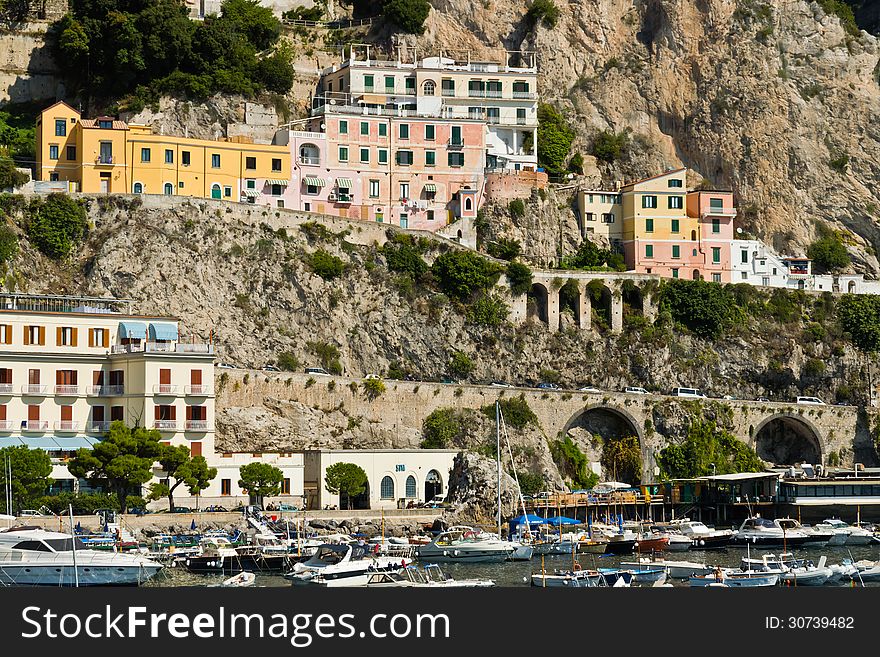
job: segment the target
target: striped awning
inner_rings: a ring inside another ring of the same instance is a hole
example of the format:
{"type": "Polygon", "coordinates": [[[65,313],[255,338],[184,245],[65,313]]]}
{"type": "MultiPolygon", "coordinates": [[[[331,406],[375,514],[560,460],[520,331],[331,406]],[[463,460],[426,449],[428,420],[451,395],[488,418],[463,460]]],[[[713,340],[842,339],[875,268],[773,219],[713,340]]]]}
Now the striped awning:
{"type": "Polygon", "coordinates": [[[338,188],[351,189],[353,186],[351,179],[345,178],[337,178],[336,180],[338,188]]]}
{"type": "Polygon", "coordinates": [[[267,184],[274,185],[286,186],[290,185],[288,180],[278,179],[268,179],[266,180],[267,184]]]}
{"type": "Polygon", "coordinates": [[[436,193],[437,189],[436,190],[436,185],[432,183],[428,183],[424,185],[424,191],[427,192],[432,193],[436,193]]]}
{"type": "Polygon", "coordinates": [[[311,186],[322,187],[326,185],[325,181],[321,178],[316,177],[312,176],[305,176],[304,181],[307,185],[311,186]]]}
{"type": "Polygon", "coordinates": [[[255,190],[246,189],[242,191],[242,195],[248,198],[257,198],[260,194],[259,192],[255,190]]]}

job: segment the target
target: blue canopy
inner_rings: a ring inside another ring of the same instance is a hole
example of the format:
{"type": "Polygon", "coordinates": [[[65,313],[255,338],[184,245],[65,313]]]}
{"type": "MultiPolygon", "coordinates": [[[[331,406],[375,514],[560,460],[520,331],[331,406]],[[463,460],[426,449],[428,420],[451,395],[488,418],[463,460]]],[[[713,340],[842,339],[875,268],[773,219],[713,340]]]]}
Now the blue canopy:
{"type": "Polygon", "coordinates": [[[0,437],[0,448],[14,447],[18,447],[23,446],[21,442],[18,438],[12,437],[0,437]]]}
{"type": "Polygon", "coordinates": [[[119,339],[120,338],[146,339],[147,329],[145,323],[136,321],[123,321],[119,323],[118,332],[119,339]]]}
{"type": "Polygon", "coordinates": [[[58,451],[61,449],[54,439],[43,437],[33,437],[23,436],[18,439],[30,449],[41,449],[47,451],[58,451]]]}
{"type": "Polygon", "coordinates": [[[59,448],[65,451],[74,451],[81,448],[86,448],[90,449],[97,441],[95,439],[85,436],[77,436],[75,437],[55,437],[54,441],[58,444],[59,448]]]}
{"type": "Polygon", "coordinates": [[[512,527],[527,523],[530,525],[537,525],[546,524],[546,520],[536,515],[530,514],[524,516],[522,515],[512,519],[509,521],[509,525],[512,527]]]}
{"type": "Polygon", "coordinates": [[[151,341],[170,341],[178,339],[178,330],[176,324],[168,323],[159,324],[151,323],[149,326],[149,337],[151,341]]]}
{"type": "Polygon", "coordinates": [[[546,523],[553,526],[564,525],[574,525],[583,524],[582,521],[575,519],[562,516],[554,516],[554,517],[546,519],[546,523]]]}

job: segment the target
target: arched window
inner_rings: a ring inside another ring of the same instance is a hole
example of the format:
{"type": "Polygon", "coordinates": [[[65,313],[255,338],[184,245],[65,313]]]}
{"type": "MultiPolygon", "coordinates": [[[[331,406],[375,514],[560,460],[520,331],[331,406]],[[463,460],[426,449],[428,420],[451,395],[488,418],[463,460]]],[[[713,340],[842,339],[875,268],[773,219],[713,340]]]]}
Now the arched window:
{"type": "Polygon", "coordinates": [[[165,183],[164,186],[164,194],[167,195],[173,195],[174,186],[170,183],[165,183]]]}
{"type": "Polygon", "coordinates": [[[696,231],[694,230],[692,230],[691,235],[691,239],[692,241],[696,241],[697,237],[696,231]]]}
{"type": "Polygon", "coordinates": [[[427,96],[431,96],[435,95],[435,85],[434,81],[430,80],[426,80],[423,84],[423,95],[427,96]]]}
{"type": "Polygon", "coordinates": [[[468,196],[465,201],[465,209],[469,211],[472,209],[472,199],[468,196]]]}
{"type": "MultiPolygon", "coordinates": [[[[853,293],[855,293],[856,285],[855,281],[850,281],[848,284],[848,292],[852,294],[853,293]]],[[[801,284],[804,281],[800,281],[801,284]]]]}
{"type": "Polygon", "coordinates": [[[380,490],[380,495],[382,499],[394,499],[394,483],[393,479],[389,476],[385,476],[381,481],[380,490]]]}
{"type": "Polygon", "coordinates": [[[406,498],[416,498],[416,480],[414,476],[411,475],[406,478],[406,498]]]}
{"type": "Polygon", "coordinates": [[[307,143],[300,146],[299,153],[300,163],[308,165],[316,165],[320,164],[320,150],[316,145],[307,143]]]}
{"type": "Polygon", "coordinates": [[[700,274],[699,270],[693,270],[693,280],[700,280],[700,274]]]}
{"type": "Polygon", "coordinates": [[[442,479],[438,471],[434,470],[430,470],[425,479],[425,495],[424,499],[426,502],[431,500],[436,496],[442,493],[442,479]]]}
{"type": "Polygon", "coordinates": [[[220,184],[214,183],[211,188],[211,199],[222,199],[222,192],[220,184]]]}
{"type": "Polygon", "coordinates": [[[143,192],[143,184],[139,182],[135,182],[133,188],[133,193],[138,194],[142,194],[143,192]]]}

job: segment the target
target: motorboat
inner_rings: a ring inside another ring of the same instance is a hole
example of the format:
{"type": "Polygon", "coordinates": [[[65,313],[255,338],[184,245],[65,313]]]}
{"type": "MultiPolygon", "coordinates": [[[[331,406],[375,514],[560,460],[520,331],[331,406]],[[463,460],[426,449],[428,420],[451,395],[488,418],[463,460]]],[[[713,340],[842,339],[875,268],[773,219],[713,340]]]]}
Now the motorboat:
{"type": "Polygon", "coordinates": [[[621,562],[620,567],[630,569],[644,567],[656,567],[663,568],[669,578],[676,579],[686,579],[694,575],[700,575],[714,572],[714,567],[708,566],[704,563],[685,561],[675,561],[659,559],[655,560],[647,559],[642,558],[637,562],[629,562],[625,561],[621,562]]]}
{"type": "Polygon", "coordinates": [[[499,540],[499,538],[482,536],[478,531],[471,527],[465,526],[457,526],[439,534],[432,542],[417,547],[418,558],[422,561],[430,562],[483,563],[491,563],[504,562],[516,548],[515,542],[499,540]]]}
{"type": "Polygon", "coordinates": [[[253,586],[256,580],[256,574],[245,571],[226,579],[222,583],[214,586],[230,588],[237,588],[253,586]]]}
{"type": "Polygon", "coordinates": [[[541,587],[545,588],[556,587],[579,588],[592,588],[599,587],[602,580],[602,576],[598,571],[592,570],[556,570],[552,573],[537,573],[531,575],[531,585],[534,587],[541,587]]]}
{"type": "Polygon", "coordinates": [[[630,587],[634,579],[632,571],[613,568],[600,568],[598,571],[601,577],[600,582],[600,586],[617,587],[630,587]]]}
{"type": "Polygon", "coordinates": [[[710,528],[703,523],[698,521],[693,521],[687,518],[672,523],[682,535],[690,539],[692,543],[692,548],[701,550],[725,548],[730,544],[734,536],[733,530],[721,530],[710,528]]]}
{"type": "Polygon", "coordinates": [[[679,532],[671,532],[667,534],[668,542],[666,549],[670,551],[686,551],[692,548],[693,543],[692,539],[679,532]]]}
{"type": "Polygon", "coordinates": [[[151,579],[162,569],[163,565],[139,553],[119,552],[87,549],[85,545],[79,538],[67,533],[47,531],[40,527],[30,526],[19,526],[0,530],[0,585],[15,586],[137,586],[151,579]]]}
{"type": "Polygon", "coordinates": [[[722,584],[728,587],[769,587],[777,585],[779,578],[779,573],[768,573],[757,571],[746,571],[739,569],[718,568],[711,574],[691,576],[688,583],[692,587],[704,587],[722,584]]]}
{"type": "Polygon", "coordinates": [[[860,582],[880,580],[880,562],[875,562],[868,560],[861,560],[851,564],[856,568],[857,572],[851,575],[852,579],[860,582]]]}
{"type": "Polygon", "coordinates": [[[605,546],[604,554],[631,554],[634,550],[639,536],[630,530],[625,530],[610,536],[605,546]]]}
{"type": "Polygon", "coordinates": [[[847,559],[840,564],[832,564],[829,568],[831,569],[832,573],[828,581],[833,583],[845,579],[857,579],[858,573],[858,568],[854,566],[851,560],[847,559]]]}
{"type": "Polygon", "coordinates": [[[826,525],[846,533],[845,545],[866,545],[874,542],[874,536],[872,531],[860,526],[852,526],[839,519],[825,519],[821,525],[826,525]]]}
{"type": "Polygon", "coordinates": [[[792,553],[782,553],[778,556],[774,554],[767,553],[758,558],[752,558],[749,556],[741,558],[741,569],[746,570],[751,570],[782,573],[787,571],[792,568],[799,568],[805,566],[805,559],[795,559],[792,553]]]}
{"type": "Polygon", "coordinates": [[[666,550],[669,544],[669,538],[666,534],[652,533],[646,533],[639,536],[634,547],[640,553],[651,553],[666,550]]]}
{"type": "Polygon", "coordinates": [[[349,544],[325,544],[318,548],[317,552],[307,561],[296,563],[291,571],[284,574],[285,579],[290,580],[294,586],[307,585],[329,587],[366,586],[372,574],[384,572],[399,573],[411,562],[404,558],[380,556],[373,555],[365,546],[349,544]]]}
{"type": "Polygon", "coordinates": [[[790,567],[787,572],[783,573],[780,578],[783,583],[788,584],[806,586],[819,586],[823,585],[831,579],[834,573],[831,568],[826,566],[826,558],[824,555],[820,557],[818,565],[814,565],[809,560],[798,566],[790,567]]]}
{"type": "Polygon", "coordinates": [[[733,539],[734,544],[769,548],[774,547],[799,547],[810,541],[812,537],[803,531],[797,530],[786,531],[776,520],[756,516],[745,519],[733,539]]]}
{"type": "Polygon", "coordinates": [[[812,538],[803,544],[804,547],[822,547],[828,544],[834,534],[831,528],[806,526],[803,525],[798,521],[792,518],[781,518],[776,519],[787,534],[793,530],[802,531],[812,538]]]}
{"type": "Polygon", "coordinates": [[[842,526],[833,525],[826,521],[813,526],[814,529],[820,531],[826,531],[832,533],[826,546],[840,546],[845,545],[849,536],[849,526],[845,523],[841,523],[842,526]]]}
{"type": "Polygon", "coordinates": [[[496,586],[494,580],[482,578],[463,579],[459,580],[444,575],[438,564],[426,564],[421,571],[416,565],[409,565],[400,572],[388,571],[375,572],[370,574],[365,587],[370,588],[401,587],[410,588],[414,587],[435,588],[479,588],[496,586]]]}
{"type": "MultiPolygon", "coordinates": [[[[631,574],[633,582],[638,583],[654,582],[665,578],[666,572],[665,567],[642,564],[636,567],[631,567],[625,568],[625,571],[631,574]]],[[[598,568],[599,572],[604,575],[624,569],[602,568],[598,568]]]]}
{"type": "Polygon", "coordinates": [[[229,539],[219,535],[202,537],[199,544],[200,550],[199,555],[188,555],[182,559],[182,563],[190,572],[202,574],[234,574],[244,571],[255,572],[283,572],[289,568],[291,561],[296,559],[275,544],[270,545],[268,550],[264,551],[260,545],[245,545],[235,546],[229,539]]]}

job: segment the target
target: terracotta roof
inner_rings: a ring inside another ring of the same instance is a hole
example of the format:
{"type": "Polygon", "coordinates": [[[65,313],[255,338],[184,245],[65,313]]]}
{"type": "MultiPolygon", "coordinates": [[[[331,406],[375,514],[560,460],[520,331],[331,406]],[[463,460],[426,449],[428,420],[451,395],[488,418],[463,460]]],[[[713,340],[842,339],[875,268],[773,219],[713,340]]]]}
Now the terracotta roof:
{"type": "Polygon", "coordinates": [[[631,182],[626,183],[621,187],[628,187],[655,179],[674,174],[682,172],[687,170],[686,166],[681,168],[668,171],[631,182]]]}
{"type": "MultiPolygon", "coordinates": [[[[109,116],[108,118],[104,119],[81,119],[80,124],[85,128],[95,128],[99,127],[99,120],[110,120],[109,116]]],[[[117,129],[124,130],[128,128],[127,124],[125,122],[117,120],[112,120],[112,129],[117,129]]]]}

